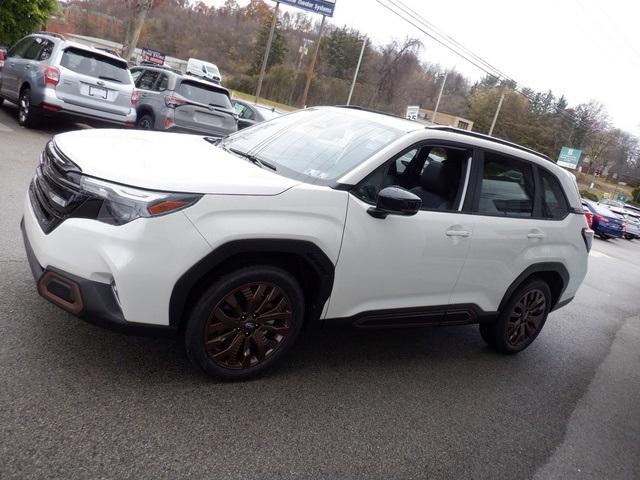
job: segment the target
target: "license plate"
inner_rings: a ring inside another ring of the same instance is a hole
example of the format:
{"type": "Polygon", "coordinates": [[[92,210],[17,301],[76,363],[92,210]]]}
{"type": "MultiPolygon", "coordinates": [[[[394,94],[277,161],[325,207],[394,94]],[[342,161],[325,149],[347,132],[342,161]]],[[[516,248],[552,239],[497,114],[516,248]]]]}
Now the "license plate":
{"type": "Polygon", "coordinates": [[[99,97],[105,99],[107,98],[107,89],[102,88],[93,86],[89,86],[89,95],[92,96],[99,97]]]}

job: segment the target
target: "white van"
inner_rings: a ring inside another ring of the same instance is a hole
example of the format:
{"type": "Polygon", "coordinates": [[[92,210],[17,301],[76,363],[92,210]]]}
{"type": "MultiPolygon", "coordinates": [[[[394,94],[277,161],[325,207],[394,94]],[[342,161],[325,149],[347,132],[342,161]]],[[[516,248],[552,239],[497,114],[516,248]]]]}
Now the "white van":
{"type": "Polygon", "coordinates": [[[221,75],[217,66],[209,62],[192,58],[189,58],[187,63],[186,74],[189,74],[203,78],[217,84],[221,84],[221,75]]]}

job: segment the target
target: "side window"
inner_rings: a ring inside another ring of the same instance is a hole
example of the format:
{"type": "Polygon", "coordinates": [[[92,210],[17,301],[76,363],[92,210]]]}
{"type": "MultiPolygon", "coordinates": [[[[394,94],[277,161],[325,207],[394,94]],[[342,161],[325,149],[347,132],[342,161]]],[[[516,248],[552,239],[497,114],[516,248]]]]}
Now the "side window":
{"type": "Polygon", "coordinates": [[[485,151],[478,209],[479,213],[491,215],[500,215],[512,217],[531,217],[533,213],[534,185],[532,168],[530,164],[507,157],[491,153],[485,151]]]}
{"type": "Polygon", "coordinates": [[[562,188],[557,179],[545,170],[539,169],[542,187],[542,215],[544,218],[561,219],[567,215],[569,210],[562,188]]]}
{"type": "Polygon", "coordinates": [[[377,169],[356,186],[353,192],[357,197],[368,203],[375,204],[380,190],[386,187],[394,185],[407,189],[422,199],[422,210],[439,210],[446,211],[455,210],[461,201],[467,162],[472,158],[472,152],[466,148],[446,147],[439,147],[426,145],[413,148],[392,159],[377,169]]]}
{"type": "Polygon", "coordinates": [[[167,90],[168,86],[168,82],[169,80],[167,75],[165,74],[161,74],[159,79],[156,84],[154,90],[162,92],[167,90]]]}
{"type": "Polygon", "coordinates": [[[32,42],[26,50],[23,58],[31,60],[34,60],[38,58],[43,47],[45,40],[39,37],[35,37],[32,42]]]}
{"type": "Polygon", "coordinates": [[[144,71],[143,69],[136,69],[130,71],[132,77],[135,85],[138,86],[137,81],[144,71]]]}
{"type": "Polygon", "coordinates": [[[151,90],[155,82],[159,75],[159,72],[152,70],[147,70],[141,75],[136,84],[137,87],[143,89],[147,90],[151,90]]]}
{"type": "Polygon", "coordinates": [[[416,156],[418,152],[419,148],[415,148],[401,156],[396,159],[395,163],[396,173],[400,175],[404,173],[407,167],[416,156]]]}
{"type": "Polygon", "coordinates": [[[49,59],[51,56],[54,46],[53,42],[52,42],[48,40],[44,40],[43,46],[37,59],[39,61],[43,61],[49,59]]]}
{"type": "Polygon", "coordinates": [[[8,57],[20,58],[24,58],[26,52],[33,42],[33,38],[29,37],[24,39],[20,41],[11,48],[8,53],[8,57]]]}

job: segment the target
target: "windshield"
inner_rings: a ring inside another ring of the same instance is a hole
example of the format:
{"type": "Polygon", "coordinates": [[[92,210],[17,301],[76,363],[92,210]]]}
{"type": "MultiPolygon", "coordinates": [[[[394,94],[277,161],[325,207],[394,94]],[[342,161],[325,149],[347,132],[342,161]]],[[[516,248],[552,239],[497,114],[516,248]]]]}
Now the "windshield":
{"type": "Polygon", "coordinates": [[[62,66],[74,72],[113,82],[125,84],[130,84],[131,80],[126,62],[99,54],[99,53],[71,47],[66,49],[63,54],[61,61],[62,66]]]}
{"type": "Polygon", "coordinates": [[[207,72],[208,73],[216,76],[220,76],[220,74],[218,68],[214,65],[206,65],[204,66],[207,72]]]}
{"type": "Polygon", "coordinates": [[[327,184],[339,178],[402,135],[404,131],[378,123],[374,120],[350,115],[346,111],[318,109],[311,108],[275,118],[265,123],[261,123],[233,134],[224,141],[223,147],[250,154],[277,167],[278,172],[290,177],[310,183],[327,184]]]}
{"type": "Polygon", "coordinates": [[[224,91],[219,90],[212,86],[212,87],[195,82],[189,81],[183,81],[180,85],[178,91],[179,94],[191,101],[206,105],[212,105],[228,109],[231,109],[232,107],[228,94],[224,91]]]}

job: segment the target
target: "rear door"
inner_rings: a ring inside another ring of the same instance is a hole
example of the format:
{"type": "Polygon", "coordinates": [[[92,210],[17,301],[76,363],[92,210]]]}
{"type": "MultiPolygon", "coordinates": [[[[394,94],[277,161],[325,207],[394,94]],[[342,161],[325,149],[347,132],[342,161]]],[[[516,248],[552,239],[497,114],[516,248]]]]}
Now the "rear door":
{"type": "Polygon", "coordinates": [[[21,40],[17,43],[8,51],[4,66],[2,70],[2,80],[0,92],[3,96],[9,99],[17,100],[19,87],[18,80],[21,76],[24,69],[24,58],[27,51],[34,42],[34,37],[28,37],[21,40]]]}
{"type": "Polygon", "coordinates": [[[235,114],[228,93],[225,89],[218,88],[214,85],[207,85],[202,82],[184,78],[176,87],[176,93],[186,100],[185,104],[177,106],[175,110],[174,122],[176,126],[192,131],[218,136],[224,136],[237,130],[237,124],[235,114]]]}
{"type": "Polygon", "coordinates": [[[468,198],[464,208],[477,216],[468,257],[452,297],[452,303],[472,303],[487,311],[495,311],[513,280],[526,268],[537,248],[544,247],[545,221],[535,220],[534,207],[536,180],[534,166],[529,162],[489,151],[477,150],[478,161],[475,166],[470,187],[472,193],[468,198]]]}
{"type": "Polygon", "coordinates": [[[131,109],[131,96],[133,89],[132,81],[125,61],[107,56],[94,51],[73,47],[68,47],[63,50],[60,62],[60,81],[56,88],[57,97],[67,103],[119,115],[127,115],[131,109]]]}

